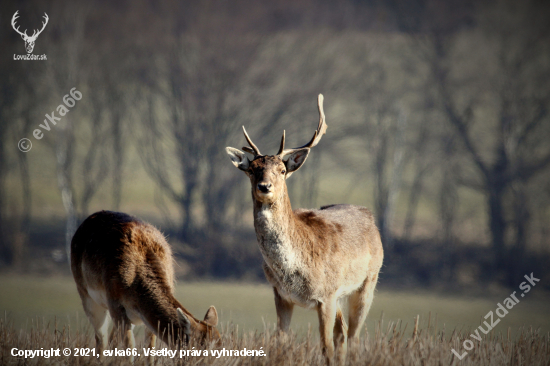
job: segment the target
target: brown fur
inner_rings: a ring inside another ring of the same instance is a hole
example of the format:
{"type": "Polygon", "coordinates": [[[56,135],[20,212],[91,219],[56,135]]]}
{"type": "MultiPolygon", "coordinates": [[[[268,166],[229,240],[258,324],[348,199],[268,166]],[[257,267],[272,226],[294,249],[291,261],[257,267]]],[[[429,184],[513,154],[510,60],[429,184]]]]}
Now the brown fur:
{"type": "Polygon", "coordinates": [[[183,335],[207,339],[219,338],[219,332],[215,327],[217,320],[216,308],[210,307],[204,322],[191,315],[173,295],[174,289],[174,276],[172,250],[162,234],[151,225],[124,213],[102,211],[91,215],[80,225],[72,240],[71,247],[71,269],[86,313],[96,332],[96,341],[99,353],[105,346],[105,336],[103,327],[107,310],[114,322],[111,341],[117,330],[124,331],[126,343],[133,343],[132,323],[141,321],[145,324],[151,347],[155,342],[155,335],[167,343],[174,343],[183,335]],[[97,303],[98,293],[105,294],[106,304],[97,303]],[[178,315],[177,309],[181,309],[187,321],[182,323],[178,315]]]}
{"type": "Polygon", "coordinates": [[[321,338],[328,365],[333,362],[336,347],[336,361],[341,364],[345,363],[347,338],[356,338],[369,310],[383,259],[383,251],[379,233],[373,215],[364,207],[349,205],[328,205],[318,210],[292,209],[286,186],[286,178],[300,167],[308,156],[302,152],[290,165],[279,156],[256,156],[254,160],[248,161],[244,154],[232,148],[227,149],[235,165],[249,176],[251,182],[256,234],[264,260],[263,266],[266,277],[274,288],[279,331],[288,332],[294,304],[318,310],[321,338]],[[345,322],[337,299],[349,297],[349,327],[345,322]],[[269,187],[269,192],[262,192],[259,186],[269,187]]]}

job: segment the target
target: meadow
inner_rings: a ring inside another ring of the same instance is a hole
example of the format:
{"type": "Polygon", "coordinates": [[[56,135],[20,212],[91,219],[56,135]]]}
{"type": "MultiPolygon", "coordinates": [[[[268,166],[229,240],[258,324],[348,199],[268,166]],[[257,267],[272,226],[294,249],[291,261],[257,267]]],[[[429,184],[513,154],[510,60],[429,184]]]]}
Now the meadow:
{"type": "MultiPolygon", "coordinates": [[[[420,290],[410,291],[378,290],[364,331],[358,344],[349,344],[348,364],[387,365],[448,365],[547,365],[550,361],[550,295],[535,287],[513,307],[487,335],[479,332],[483,340],[477,341],[469,336],[483,321],[486,314],[496,308],[513,290],[487,296],[450,295],[420,290]],[[473,349],[460,360],[450,349],[462,355],[464,351],[464,339],[472,339],[473,349]],[[416,316],[420,319],[415,327],[416,316]]],[[[181,282],[177,284],[176,296],[196,317],[201,318],[210,305],[215,305],[219,314],[222,343],[215,349],[250,350],[263,350],[267,356],[219,357],[211,356],[187,357],[185,364],[247,365],[252,364],[287,365],[296,364],[322,364],[316,312],[295,308],[292,323],[292,335],[284,339],[275,336],[276,317],[271,288],[265,284],[220,282],[181,282]]],[[[90,326],[84,314],[72,278],[66,276],[48,277],[0,275],[0,365],[41,364],[71,365],[77,363],[82,365],[98,363],[95,358],[70,356],[24,358],[11,356],[11,349],[90,348],[95,344],[90,326]]],[[[114,356],[103,360],[107,364],[128,364],[127,358],[114,356]]],[[[139,326],[136,330],[136,340],[139,351],[143,346],[143,331],[139,326]]],[[[166,356],[157,356],[157,364],[173,364],[174,360],[166,356]]],[[[145,364],[144,356],[136,358],[136,364],[145,364]]],[[[192,345],[200,350],[206,346],[192,345]]],[[[166,346],[158,343],[158,349],[166,346]]]]}

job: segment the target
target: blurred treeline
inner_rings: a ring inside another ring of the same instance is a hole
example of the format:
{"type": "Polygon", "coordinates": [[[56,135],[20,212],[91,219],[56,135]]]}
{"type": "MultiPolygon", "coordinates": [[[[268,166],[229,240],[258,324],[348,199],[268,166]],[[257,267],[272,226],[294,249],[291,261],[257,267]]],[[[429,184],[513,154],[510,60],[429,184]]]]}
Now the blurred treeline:
{"type": "Polygon", "coordinates": [[[549,279],[550,161],[550,3],[543,1],[329,1],[325,0],[87,1],[33,1],[3,3],[0,15],[0,257],[1,267],[28,271],[55,260],[65,262],[65,248],[78,224],[88,215],[100,209],[120,210],[152,220],[167,234],[181,262],[180,273],[192,276],[261,278],[261,260],[252,225],[249,180],[232,166],[223,148],[244,146],[243,124],[263,152],[275,154],[283,129],[290,145],[301,145],[311,137],[317,123],[316,96],[324,93],[328,132],[302,169],[288,181],[293,207],[315,207],[331,203],[353,203],[370,207],[376,215],[387,253],[381,282],[424,285],[498,283],[515,287],[526,272],[549,279]],[[34,54],[47,54],[47,61],[14,61],[12,54],[25,54],[23,41],[9,23],[18,9],[20,29],[39,29],[45,11],[50,20],[36,42],[34,54]],[[40,140],[31,135],[54,110],[74,86],[84,97],[40,140]],[[33,142],[33,150],[22,154],[16,145],[23,136],[33,142]]]}

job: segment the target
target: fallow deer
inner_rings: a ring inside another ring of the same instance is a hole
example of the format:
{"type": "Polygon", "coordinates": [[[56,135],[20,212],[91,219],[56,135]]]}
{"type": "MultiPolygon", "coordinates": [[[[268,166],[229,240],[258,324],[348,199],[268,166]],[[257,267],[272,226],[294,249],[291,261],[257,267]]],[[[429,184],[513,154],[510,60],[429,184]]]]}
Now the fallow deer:
{"type": "Polygon", "coordinates": [[[253,155],[253,160],[249,159],[243,151],[230,147],[225,148],[235,166],[246,173],[251,182],[255,231],[264,262],[263,267],[267,280],[273,285],[279,332],[286,333],[289,328],[294,305],[316,309],[318,313],[321,341],[327,364],[333,364],[336,349],[337,362],[344,364],[347,350],[347,339],[355,339],[359,334],[373,300],[373,294],[383,260],[383,249],[379,233],[373,216],[369,210],[363,207],[343,204],[324,206],[318,210],[292,209],[285,181],[303,165],[311,149],[318,144],[327,128],[323,107],[323,96],[319,94],[318,103],[320,121],[311,141],[300,147],[285,150],[285,135],[284,131],[278,153],[274,155],[262,155],[243,127],[244,135],[250,147],[242,147],[244,151],[253,155]],[[349,329],[345,321],[338,300],[348,296],[349,304],[349,329]]]}
{"type": "Polygon", "coordinates": [[[85,312],[95,331],[96,346],[99,356],[107,345],[107,332],[109,325],[109,314],[114,323],[110,336],[110,343],[118,332],[124,335],[125,347],[135,348],[135,341],[133,331],[134,325],[144,323],[149,349],[155,346],[157,336],[168,344],[175,344],[197,337],[200,341],[220,339],[220,335],[216,327],[218,318],[214,305],[209,308],[203,321],[197,319],[174,298],[174,276],[172,251],[164,236],[153,226],[127,214],[107,211],[100,211],[89,216],[76,231],[71,244],[71,268],[85,312]]]}

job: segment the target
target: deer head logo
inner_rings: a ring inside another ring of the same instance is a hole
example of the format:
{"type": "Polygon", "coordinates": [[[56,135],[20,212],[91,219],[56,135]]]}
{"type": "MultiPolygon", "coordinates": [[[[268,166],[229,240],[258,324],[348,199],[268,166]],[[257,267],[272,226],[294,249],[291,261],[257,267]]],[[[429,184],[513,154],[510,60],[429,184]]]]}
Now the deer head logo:
{"type": "Polygon", "coordinates": [[[13,16],[11,23],[14,30],[21,35],[25,43],[25,47],[28,54],[32,53],[37,38],[47,25],[49,19],[46,12],[44,16],[45,20],[42,24],[43,24],[41,31],[34,30],[33,34],[30,36],[27,35],[26,30],[23,32],[19,31],[19,27],[16,28],[16,20],[19,16],[18,15],[18,10],[13,16]]]}

